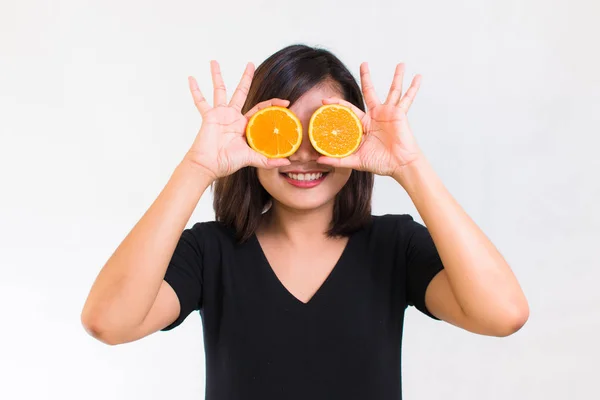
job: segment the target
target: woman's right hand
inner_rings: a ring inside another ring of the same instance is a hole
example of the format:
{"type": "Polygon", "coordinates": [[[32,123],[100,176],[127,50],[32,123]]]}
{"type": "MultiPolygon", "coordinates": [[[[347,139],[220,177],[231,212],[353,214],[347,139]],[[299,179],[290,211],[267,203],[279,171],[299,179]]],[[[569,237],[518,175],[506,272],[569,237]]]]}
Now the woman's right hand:
{"type": "Polygon", "coordinates": [[[254,66],[249,62],[240,81],[228,105],[226,91],[219,65],[216,61],[211,61],[211,71],[214,90],[214,103],[212,108],[203,95],[193,77],[188,78],[190,91],[192,95],[196,106],[202,117],[202,124],[193,144],[184,159],[202,168],[213,180],[229,175],[246,166],[252,166],[260,168],[275,168],[291,164],[287,158],[279,159],[270,159],[252,149],[247,143],[245,133],[247,124],[252,115],[259,110],[272,105],[286,107],[290,104],[288,100],[276,99],[267,100],[256,105],[244,115],[241,113],[254,75],[254,66]]]}

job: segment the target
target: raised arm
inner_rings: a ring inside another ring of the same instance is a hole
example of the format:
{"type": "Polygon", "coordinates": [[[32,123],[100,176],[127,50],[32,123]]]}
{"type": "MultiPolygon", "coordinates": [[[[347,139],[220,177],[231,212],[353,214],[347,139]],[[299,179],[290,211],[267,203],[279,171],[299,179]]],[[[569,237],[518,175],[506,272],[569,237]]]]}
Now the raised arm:
{"type": "Polygon", "coordinates": [[[254,72],[253,64],[248,65],[241,80],[228,105],[225,88],[218,63],[212,61],[211,67],[214,89],[214,108],[209,105],[193,78],[189,78],[190,90],[196,106],[202,117],[202,125],[192,146],[154,202],[125,238],[102,268],[91,289],[81,315],[82,324],[92,336],[108,344],[117,344],[133,341],[166,327],[179,316],[180,308],[179,300],[174,290],[164,281],[165,273],[184,229],[201,196],[214,180],[232,173],[245,166],[272,168],[289,164],[287,159],[268,159],[252,150],[246,143],[244,133],[249,118],[259,109],[272,105],[287,106],[290,102],[278,99],[269,100],[257,105],[245,115],[241,113],[254,72]]]}
{"type": "Polygon", "coordinates": [[[450,194],[428,162],[423,158],[404,169],[401,175],[395,177],[407,191],[429,231],[445,268],[433,278],[426,291],[425,300],[427,308],[435,317],[472,332],[492,336],[507,336],[519,330],[527,321],[529,313],[528,303],[513,272],[498,250],[450,194]]]}
{"type": "Polygon", "coordinates": [[[173,290],[163,279],[170,259],[183,230],[202,194],[210,184],[211,178],[200,168],[186,160],[179,164],[162,191],[154,202],[117,248],[101,270],[92,287],[81,315],[83,325],[92,336],[108,344],[118,344],[138,339],[162,328],[174,320],[179,315],[179,302],[173,290]]]}
{"type": "Polygon", "coordinates": [[[339,159],[320,157],[319,162],[336,166],[369,171],[394,178],[409,194],[431,235],[444,267],[428,284],[425,295],[426,308],[436,317],[470,331],[493,336],[506,336],[518,330],[526,321],[529,315],[528,303],[511,269],[496,248],[448,192],[418,147],[408,122],[407,113],[419,89],[421,77],[417,75],[404,95],[402,95],[402,84],[404,73],[404,64],[398,64],[391,87],[385,102],[381,103],[375,93],[367,64],[363,63],[360,68],[362,88],[368,110],[367,114],[343,99],[326,99],[324,104],[338,103],[351,107],[363,123],[365,134],[364,140],[357,152],[345,158],[339,159]]]}

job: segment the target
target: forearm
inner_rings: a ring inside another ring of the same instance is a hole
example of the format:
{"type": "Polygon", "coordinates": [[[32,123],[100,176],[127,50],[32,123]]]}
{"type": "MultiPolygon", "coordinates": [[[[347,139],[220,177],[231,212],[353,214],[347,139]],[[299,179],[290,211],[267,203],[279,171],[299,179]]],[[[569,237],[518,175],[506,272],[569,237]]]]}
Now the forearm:
{"type": "Polygon", "coordinates": [[[164,188],[150,207],[125,238],[103,267],[92,287],[82,313],[82,320],[89,325],[99,326],[107,330],[121,330],[135,327],[143,321],[152,306],[164,277],[168,264],[180,237],[201,196],[210,184],[212,180],[192,163],[184,161],[177,166],[164,188]]]}
{"type": "Polygon", "coordinates": [[[445,269],[451,289],[458,304],[466,317],[478,323],[492,325],[507,319],[514,320],[520,318],[527,303],[517,280],[506,261],[492,243],[450,194],[425,158],[421,158],[394,177],[406,190],[419,212],[433,239],[445,269]]]}

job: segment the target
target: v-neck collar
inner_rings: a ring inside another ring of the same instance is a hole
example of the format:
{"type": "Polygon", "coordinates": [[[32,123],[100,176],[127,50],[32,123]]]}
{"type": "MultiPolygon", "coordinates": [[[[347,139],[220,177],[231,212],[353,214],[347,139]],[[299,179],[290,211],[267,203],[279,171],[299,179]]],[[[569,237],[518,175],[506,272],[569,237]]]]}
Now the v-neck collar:
{"type": "Polygon", "coordinates": [[[341,267],[344,263],[350,251],[353,239],[356,233],[350,235],[340,256],[331,271],[316,291],[306,303],[299,299],[292,293],[288,289],[281,281],[272,267],[258,239],[257,235],[253,232],[251,239],[252,243],[257,249],[260,255],[259,264],[266,270],[265,273],[273,284],[275,295],[280,295],[292,303],[299,307],[307,308],[313,304],[323,293],[327,288],[333,284],[336,277],[341,271],[341,267]]]}

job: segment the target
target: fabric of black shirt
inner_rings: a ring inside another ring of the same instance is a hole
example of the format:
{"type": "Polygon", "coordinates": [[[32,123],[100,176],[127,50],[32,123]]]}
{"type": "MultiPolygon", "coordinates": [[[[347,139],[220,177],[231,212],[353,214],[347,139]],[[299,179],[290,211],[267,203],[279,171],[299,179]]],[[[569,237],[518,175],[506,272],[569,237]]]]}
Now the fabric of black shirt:
{"type": "Polygon", "coordinates": [[[430,281],[444,267],[427,228],[408,215],[371,216],[371,224],[351,235],[341,256],[330,274],[308,303],[301,302],[284,287],[271,268],[255,235],[242,244],[235,243],[234,231],[215,221],[198,223],[183,231],[164,277],[179,297],[181,311],[177,320],[162,330],[167,331],[181,324],[190,313],[199,310],[202,319],[206,362],[206,400],[341,399],[397,400],[402,398],[401,377],[401,349],[404,314],[407,306],[412,305],[430,317],[435,318],[425,307],[425,291],[430,281]]]}

